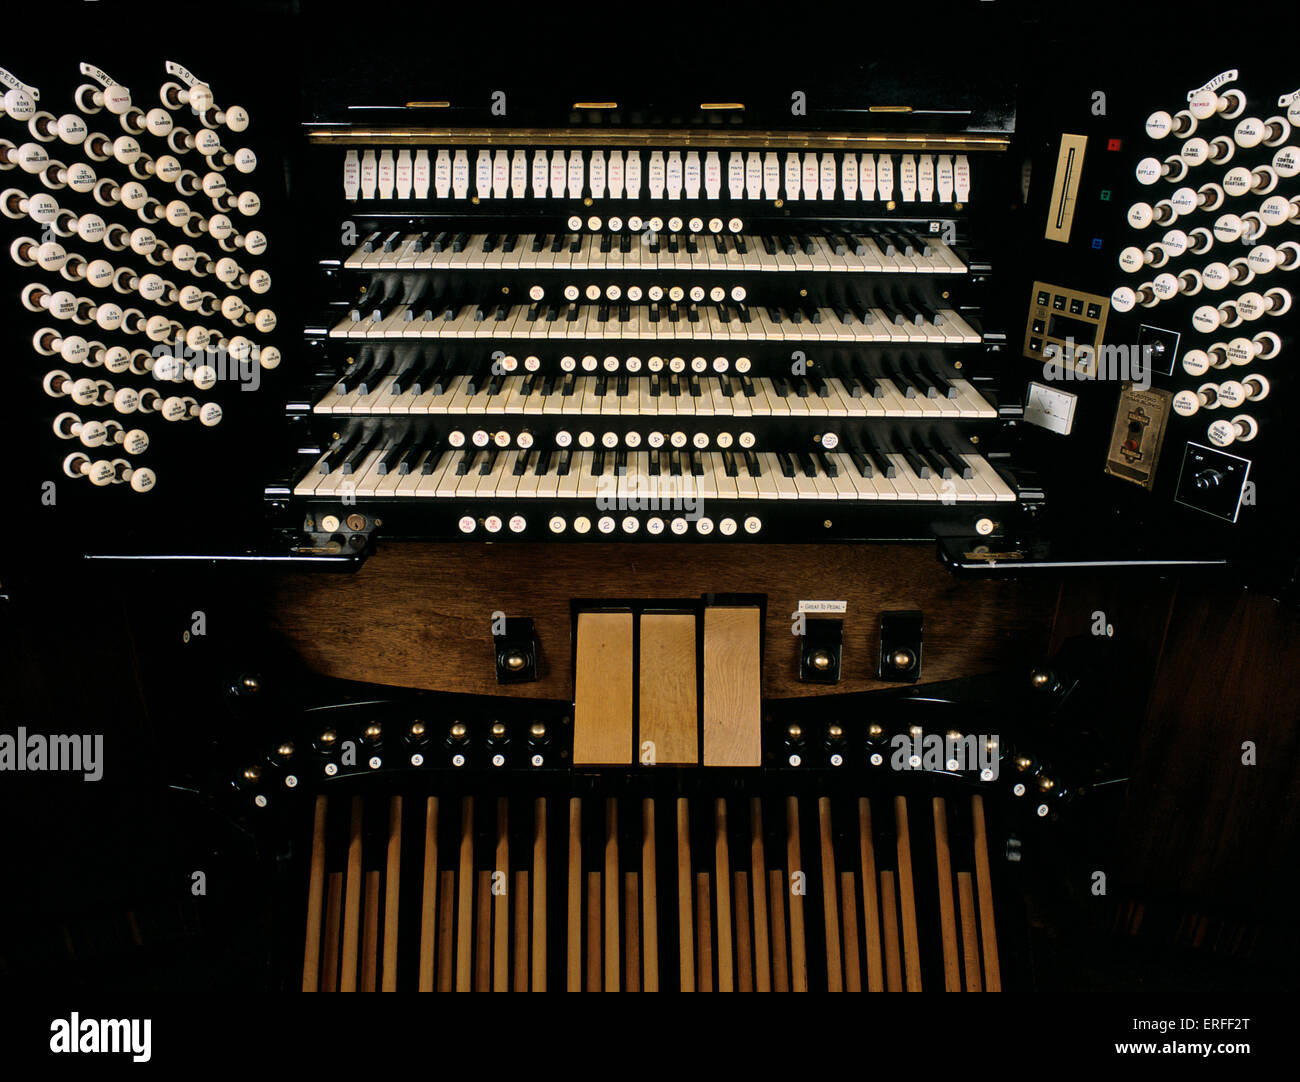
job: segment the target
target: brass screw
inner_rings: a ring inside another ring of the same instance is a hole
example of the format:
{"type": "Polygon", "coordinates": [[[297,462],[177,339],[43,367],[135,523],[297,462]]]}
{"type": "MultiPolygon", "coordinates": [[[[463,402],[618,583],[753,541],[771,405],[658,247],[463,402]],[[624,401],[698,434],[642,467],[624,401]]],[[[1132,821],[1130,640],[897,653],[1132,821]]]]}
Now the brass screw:
{"type": "Polygon", "coordinates": [[[364,729],[363,736],[368,741],[375,741],[380,738],[382,731],[380,724],[376,722],[372,722],[364,729]]]}
{"type": "Polygon", "coordinates": [[[285,742],[278,746],[276,750],[277,756],[281,758],[289,758],[294,754],[295,748],[293,742],[285,742]]]}
{"type": "Polygon", "coordinates": [[[450,735],[453,740],[463,740],[467,734],[467,728],[462,722],[455,722],[450,728],[450,735]]]}
{"type": "Polygon", "coordinates": [[[319,738],[319,743],[328,747],[336,743],[337,739],[337,732],[331,729],[323,732],[319,738]]]}
{"type": "Polygon", "coordinates": [[[844,733],[842,727],[837,724],[831,724],[827,730],[827,735],[830,740],[837,741],[843,738],[844,733]]]}
{"type": "Polygon", "coordinates": [[[421,721],[417,720],[412,723],[409,732],[410,736],[417,739],[425,736],[426,732],[426,725],[421,721]]]}
{"type": "Polygon", "coordinates": [[[590,197],[585,197],[583,201],[584,206],[588,206],[589,207],[593,205],[593,199],[590,197]]]}
{"type": "Polygon", "coordinates": [[[500,738],[506,736],[506,726],[502,723],[498,721],[493,723],[490,730],[491,734],[494,738],[500,738]]]}
{"type": "Polygon", "coordinates": [[[871,723],[868,728],[868,736],[873,739],[876,739],[882,736],[884,732],[883,726],[878,723],[871,723]]]}
{"type": "Polygon", "coordinates": [[[812,655],[811,662],[814,668],[820,671],[826,671],[831,667],[832,659],[828,653],[824,651],[819,651],[812,655]]]}
{"type": "Polygon", "coordinates": [[[908,650],[900,648],[894,651],[890,656],[890,664],[896,669],[901,671],[912,667],[914,660],[914,655],[908,650]]]}
{"type": "Polygon", "coordinates": [[[514,652],[505,656],[504,661],[506,668],[512,671],[518,671],[524,669],[526,662],[526,658],[520,653],[514,652]]]}
{"type": "Polygon", "coordinates": [[[923,728],[919,725],[914,725],[909,726],[909,735],[915,739],[923,735],[923,728]]]}
{"type": "Polygon", "coordinates": [[[1054,781],[1045,776],[1039,777],[1038,786],[1041,792],[1050,792],[1055,786],[1054,781]]]}
{"type": "Polygon", "coordinates": [[[1018,756],[1015,761],[1016,770],[1023,772],[1029,770],[1032,765],[1032,760],[1024,756],[1018,756]]]}
{"type": "Polygon", "coordinates": [[[1043,689],[1048,687],[1051,682],[1051,675],[1047,670],[1036,669],[1031,672],[1030,681],[1032,686],[1036,689],[1043,689]]]}
{"type": "Polygon", "coordinates": [[[546,726],[539,722],[535,722],[530,727],[529,732],[531,737],[539,739],[545,736],[546,732],[546,726]]]}
{"type": "Polygon", "coordinates": [[[244,780],[248,782],[255,782],[259,780],[261,776],[261,768],[256,765],[245,768],[242,775],[244,780]]]}
{"type": "Polygon", "coordinates": [[[787,735],[790,739],[797,740],[802,738],[803,734],[801,725],[796,724],[791,724],[787,729],[787,735]]]}
{"type": "Polygon", "coordinates": [[[977,445],[980,443],[980,439],[978,435],[971,435],[970,440],[973,445],[977,445]]]}
{"type": "Polygon", "coordinates": [[[807,292],[806,288],[801,288],[798,294],[802,297],[807,297],[807,292]]]}

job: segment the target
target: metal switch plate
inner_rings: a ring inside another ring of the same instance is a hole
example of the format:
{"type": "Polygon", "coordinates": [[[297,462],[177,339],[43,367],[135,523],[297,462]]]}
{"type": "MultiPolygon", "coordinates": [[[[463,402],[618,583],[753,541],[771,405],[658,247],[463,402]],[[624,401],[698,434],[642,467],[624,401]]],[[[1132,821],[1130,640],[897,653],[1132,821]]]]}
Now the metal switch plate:
{"type": "Polygon", "coordinates": [[[1189,442],[1185,449],[1174,501],[1230,522],[1236,522],[1244,498],[1251,464],[1250,460],[1213,448],[1189,442]]]}
{"type": "Polygon", "coordinates": [[[1152,488],[1171,406],[1172,393],[1157,389],[1141,390],[1131,383],[1121,389],[1105,467],[1106,473],[1139,485],[1148,490],[1152,488]]]}

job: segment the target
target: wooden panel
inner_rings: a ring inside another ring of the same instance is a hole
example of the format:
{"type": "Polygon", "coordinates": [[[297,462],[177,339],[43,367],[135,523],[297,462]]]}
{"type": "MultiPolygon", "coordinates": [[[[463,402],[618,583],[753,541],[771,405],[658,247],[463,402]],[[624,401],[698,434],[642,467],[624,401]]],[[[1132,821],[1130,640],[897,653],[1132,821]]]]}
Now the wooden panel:
{"type": "Polygon", "coordinates": [[[755,607],[709,607],[704,614],[703,668],[703,734],[704,764],[710,766],[758,766],[761,762],[761,738],[760,611],[755,607]]]}
{"type": "Polygon", "coordinates": [[[764,696],[773,697],[824,695],[826,688],[797,681],[799,640],[790,633],[790,616],[801,599],[845,599],[843,677],[835,691],[847,693],[895,686],[875,678],[879,613],[891,609],[920,609],[925,615],[924,683],[992,671],[1042,653],[1056,598],[1055,582],[957,580],[935,559],[933,543],[858,545],[714,545],[444,544],[393,542],[384,544],[355,575],[306,574],[277,576],[266,622],[283,645],[323,675],[398,686],[531,698],[571,699],[571,601],[576,598],[682,598],[717,592],[767,594],[764,696]],[[518,685],[496,684],[490,618],[493,611],[534,618],[539,642],[539,680],[518,685]]]}
{"type": "Polygon", "coordinates": [[[1228,587],[1194,590],[1180,585],[1134,758],[1124,821],[1159,825],[1159,829],[1125,832],[1121,857],[1124,885],[1141,895],[1195,902],[1289,930],[1294,928],[1294,896],[1276,887],[1279,856],[1300,848],[1300,735],[1300,679],[1300,613],[1267,598],[1228,587]],[[1254,765],[1244,762],[1246,741],[1254,745],[1254,765]]]}
{"type": "Polygon", "coordinates": [[[640,626],[639,705],[639,740],[643,751],[647,741],[653,744],[653,762],[663,764],[693,764],[698,762],[699,732],[696,668],[696,622],[693,614],[667,613],[646,613],[641,616],[640,626]]]}
{"type": "Polygon", "coordinates": [[[611,613],[584,612],[578,615],[575,674],[573,762],[582,765],[628,764],[634,762],[633,713],[633,618],[631,612],[611,613]]]}

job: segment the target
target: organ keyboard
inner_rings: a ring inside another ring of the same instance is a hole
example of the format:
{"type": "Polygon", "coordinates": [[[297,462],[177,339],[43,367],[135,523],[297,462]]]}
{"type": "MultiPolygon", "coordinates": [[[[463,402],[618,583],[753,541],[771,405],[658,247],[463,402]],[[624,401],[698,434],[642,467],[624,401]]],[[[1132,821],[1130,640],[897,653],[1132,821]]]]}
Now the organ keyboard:
{"type": "Polygon", "coordinates": [[[319,256],[327,285],[306,328],[312,373],[288,403],[299,458],[294,471],[266,488],[275,521],[325,545],[356,544],[375,531],[392,536],[595,537],[721,539],[761,533],[770,538],[1005,534],[1041,497],[1011,472],[1005,431],[1022,407],[1001,376],[1001,331],[988,326],[984,305],[991,275],[980,218],[968,206],[1006,141],[1000,135],[956,131],[899,144],[864,132],[798,135],[779,131],[682,132],[664,129],[423,131],[417,126],[366,130],[349,121],[307,127],[320,175],[343,173],[342,192],[312,191],[323,213],[344,215],[344,246],[319,256]],[[653,491],[687,515],[646,514],[637,494],[653,491]],[[768,523],[769,508],[780,502],[779,529],[768,523]],[[846,514],[824,518],[831,500],[846,514]]]}

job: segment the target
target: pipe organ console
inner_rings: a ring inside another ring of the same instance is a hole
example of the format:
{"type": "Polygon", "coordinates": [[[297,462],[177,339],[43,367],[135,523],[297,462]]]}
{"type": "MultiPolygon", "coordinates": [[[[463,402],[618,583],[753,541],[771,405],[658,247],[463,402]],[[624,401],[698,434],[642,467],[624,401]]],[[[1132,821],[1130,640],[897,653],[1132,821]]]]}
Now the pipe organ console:
{"type": "MultiPolygon", "coordinates": [[[[1264,868],[1300,836],[1282,719],[1299,706],[1288,417],[1300,247],[1300,77],[1271,45],[1238,57],[1234,39],[1195,43],[1154,69],[1139,43],[1065,18],[972,6],[943,27],[963,43],[884,45],[883,24],[808,45],[806,71],[739,62],[704,72],[670,47],[557,65],[548,45],[411,33],[362,51],[313,5],[236,5],[260,30],[244,56],[210,37],[150,31],[127,51],[120,22],[86,4],[77,49],[0,53],[0,200],[13,537],[33,551],[0,566],[5,616],[27,627],[3,703],[29,730],[102,726],[152,840],[153,894],[186,912],[215,979],[285,991],[1109,991],[1137,984],[1125,937],[1184,913],[1151,969],[1200,988],[1262,960],[1251,944],[1296,942],[1264,868]]],[[[0,960],[62,978],[98,950],[48,879],[23,912],[62,914],[0,960]]],[[[122,884],[103,891],[140,932],[145,888],[122,884]]],[[[98,789],[79,800],[85,817],[104,814],[98,789]]]]}

